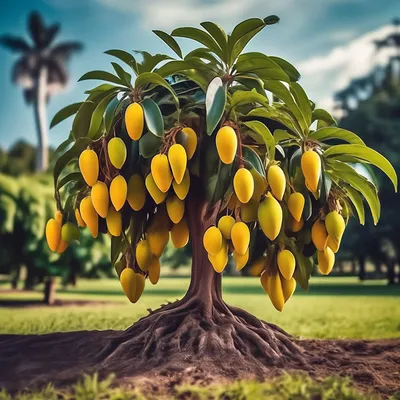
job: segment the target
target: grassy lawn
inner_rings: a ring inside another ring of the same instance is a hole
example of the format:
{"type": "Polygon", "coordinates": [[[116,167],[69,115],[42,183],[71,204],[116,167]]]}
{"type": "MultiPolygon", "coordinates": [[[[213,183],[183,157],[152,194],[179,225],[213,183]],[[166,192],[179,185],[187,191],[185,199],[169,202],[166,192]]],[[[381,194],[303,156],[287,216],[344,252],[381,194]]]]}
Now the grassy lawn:
{"type": "MultiPolygon", "coordinates": [[[[361,284],[356,278],[312,278],[310,290],[307,294],[300,287],[281,313],[275,311],[256,278],[225,277],[224,282],[224,298],[230,304],[244,308],[260,318],[277,324],[293,335],[308,338],[362,338],[367,339],[400,337],[400,286],[387,287],[384,281],[369,281],[361,284]]],[[[58,331],[105,329],[125,329],[139,318],[147,314],[147,308],[156,308],[162,303],[180,298],[184,294],[189,282],[188,277],[162,277],[157,286],[147,285],[144,294],[138,304],[131,304],[125,297],[117,279],[90,281],[80,279],[76,288],[71,288],[66,291],[60,289],[57,293],[58,299],[105,301],[113,303],[102,305],[60,307],[0,308],[0,333],[48,333],[58,331]]],[[[8,289],[9,285],[1,285],[0,290],[0,300],[40,299],[42,295],[39,291],[34,293],[10,293],[2,290],[8,289]]]]}

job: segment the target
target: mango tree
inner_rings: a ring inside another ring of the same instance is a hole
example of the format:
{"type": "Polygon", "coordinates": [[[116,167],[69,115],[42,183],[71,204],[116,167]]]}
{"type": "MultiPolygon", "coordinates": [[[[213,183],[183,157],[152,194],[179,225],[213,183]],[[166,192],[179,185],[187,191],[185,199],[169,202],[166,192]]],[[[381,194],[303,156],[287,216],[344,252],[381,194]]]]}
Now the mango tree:
{"type": "Polygon", "coordinates": [[[176,57],[139,51],[132,53],[114,49],[105,52],[121,62],[112,62],[113,73],[97,70],[86,73],[80,80],[104,80],[101,84],[88,91],[84,101],[66,107],[53,117],[53,125],[75,114],[69,138],[58,149],[59,156],[54,169],[55,196],[59,217],[48,221],[46,232],[49,245],[54,250],[78,236],[78,226],[88,228],[95,238],[99,233],[112,235],[111,261],[119,276],[123,291],[132,303],[139,301],[146,284],[157,284],[161,271],[159,259],[169,239],[177,249],[190,244],[192,251],[191,284],[181,300],[163,306],[112,339],[99,356],[111,368],[121,368],[121,358],[126,358],[142,371],[163,363],[211,359],[226,369],[233,360],[235,371],[259,371],[271,365],[302,362],[301,351],[281,329],[223,301],[221,287],[222,273],[232,253],[238,270],[248,268],[258,276],[275,309],[282,311],[298,284],[307,291],[311,273],[317,266],[322,274],[330,273],[348,220],[355,213],[362,225],[365,219],[364,198],[371,211],[374,222],[378,222],[381,209],[375,185],[353,168],[353,163],[366,163],[380,168],[397,188],[397,176],[391,164],[381,155],[367,146],[355,133],[338,128],[330,113],[315,107],[298,82],[300,75],[294,66],[282,58],[244,50],[248,42],[263,29],[278,22],[278,17],[270,16],[264,19],[249,19],[237,25],[229,36],[220,26],[210,22],[201,23],[202,28],[180,27],[170,33],[154,31],[175,53],[176,57]],[[186,38],[202,44],[184,56],[175,38],[186,38]]]}

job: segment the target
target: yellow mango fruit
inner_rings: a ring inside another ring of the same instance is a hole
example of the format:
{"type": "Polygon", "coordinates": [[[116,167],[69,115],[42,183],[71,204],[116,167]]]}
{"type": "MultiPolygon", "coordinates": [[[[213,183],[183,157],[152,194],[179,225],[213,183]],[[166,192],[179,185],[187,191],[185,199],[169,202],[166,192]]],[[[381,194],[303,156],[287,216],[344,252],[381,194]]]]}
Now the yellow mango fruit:
{"type": "Polygon", "coordinates": [[[255,168],[251,168],[250,171],[254,181],[254,190],[252,198],[258,202],[263,194],[265,193],[267,186],[267,182],[264,176],[261,175],[255,168]]]}
{"type": "Polygon", "coordinates": [[[292,252],[286,249],[283,250],[278,252],[277,259],[277,263],[279,270],[284,278],[287,280],[291,279],[293,275],[295,270],[296,262],[295,258],[292,252]]]}
{"type": "Polygon", "coordinates": [[[196,150],[198,141],[196,133],[193,129],[189,127],[186,127],[181,130],[185,135],[186,137],[185,143],[183,145],[186,151],[187,157],[189,161],[193,156],[196,150]]]}
{"type": "Polygon", "coordinates": [[[81,154],[79,158],[79,168],[84,179],[88,186],[93,186],[97,182],[99,173],[99,164],[98,157],[95,151],[89,149],[85,149],[81,154]]]}
{"type": "Polygon", "coordinates": [[[170,167],[171,168],[173,177],[176,183],[179,184],[182,182],[186,170],[187,164],[187,155],[185,150],[183,146],[179,144],[173,144],[168,151],[168,159],[170,167]]]}
{"type": "Polygon", "coordinates": [[[136,254],[136,261],[140,269],[145,272],[147,271],[152,260],[153,256],[150,249],[148,242],[145,238],[144,240],[139,241],[136,247],[135,256],[136,254]]]}
{"type": "Polygon", "coordinates": [[[240,206],[240,211],[241,219],[245,222],[247,223],[252,222],[257,220],[259,202],[253,199],[251,199],[248,203],[242,204],[240,206]]]}
{"type": "Polygon", "coordinates": [[[239,254],[236,250],[234,251],[233,252],[233,257],[235,261],[236,265],[236,270],[239,271],[244,268],[244,267],[247,263],[249,259],[249,250],[248,248],[244,255],[239,254]]]}
{"type": "Polygon", "coordinates": [[[222,247],[223,243],[223,237],[221,232],[217,227],[213,226],[210,226],[205,232],[203,238],[203,243],[204,247],[208,254],[215,256],[219,253],[222,247]]]}
{"type": "Polygon", "coordinates": [[[296,233],[300,231],[303,227],[304,225],[304,221],[301,217],[300,221],[298,221],[291,216],[289,221],[290,225],[290,231],[294,233],[296,233]]]}
{"type": "Polygon", "coordinates": [[[149,267],[148,272],[149,279],[152,284],[155,285],[158,283],[160,276],[160,262],[159,258],[155,257],[154,256],[149,267]]]}
{"type": "Polygon", "coordinates": [[[63,220],[63,216],[60,210],[56,210],[55,215],[54,213],[54,218],[58,223],[62,225],[63,220]]]}
{"type": "Polygon", "coordinates": [[[226,241],[223,241],[220,251],[215,255],[208,254],[208,258],[214,269],[217,273],[221,273],[225,268],[228,262],[228,247],[226,241]]]}
{"type": "Polygon", "coordinates": [[[180,184],[179,184],[174,180],[172,183],[173,188],[175,193],[178,197],[180,200],[184,200],[186,197],[188,193],[190,186],[190,174],[187,168],[184,174],[184,176],[180,184]]]}
{"type": "Polygon", "coordinates": [[[80,231],[76,225],[70,222],[67,222],[62,226],[61,231],[61,240],[66,242],[69,243],[75,240],[79,242],[80,236],[80,231]]]}
{"type": "Polygon", "coordinates": [[[125,123],[128,134],[132,140],[139,140],[142,135],[144,126],[144,113],[142,107],[139,103],[131,103],[127,108],[125,114],[125,123]]]}
{"type": "Polygon", "coordinates": [[[333,243],[337,244],[340,242],[344,232],[345,228],[345,222],[342,216],[336,211],[332,211],[327,214],[325,220],[325,226],[329,236],[329,239],[334,242],[333,243]]]}
{"type": "Polygon", "coordinates": [[[288,300],[293,294],[296,288],[296,281],[293,277],[290,280],[282,279],[281,278],[282,290],[283,293],[285,304],[288,300]]]}
{"type": "Polygon", "coordinates": [[[286,187],[286,178],[284,173],[282,169],[277,165],[273,165],[268,168],[267,176],[267,180],[273,195],[279,200],[282,200],[286,187]]]}
{"type": "Polygon", "coordinates": [[[327,246],[328,234],[326,230],[324,221],[323,221],[319,219],[317,220],[316,220],[312,227],[311,232],[311,236],[313,244],[314,244],[318,251],[323,251],[327,246]]]}
{"type": "Polygon", "coordinates": [[[231,240],[235,250],[238,254],[244,256],[248,249],[250,242],[250,232],[248,226],[243,222],[239,221],[234,224],[231,230],[231,240]]]}
{"type": "Polygon", "coordinates": [[[124,142],[121,138],[115,137],[113,137],[108,143],[107,147],[108,155],[109,158],[111,163],[115,168],[120,169],[121,169],[124,164],[126,160],[127,154],[127,150],[124,142]]]}
{"type": "Polygon", "coordinates": [[[106,218],[109,207],[109,194],[107,185],[103,182],[97,181],[95,185],[92,186],[91,193],[90,195],[93,206],[98,214],[103,218],[106,218]]]}
{"type": "Polygon", "coordinates": [[[147,240],[151,253],[158,258],[160,258],[169,240],[169,233],[168,226],[160,221],[160,218],[158,214],[156,214],[147,230],[146,235],[147,240]]]}
{"type": "Polygon", "coordinates": [[[231,232],[232,228],[235,223],[235,219],[231,216],[225,215],[227,216],[222,216],[219,220],[217,226],[220,231],[221,231],[222,235],[226,240],[230,240],[231,238],[231,232]]]}
{"type": "Polygon", "coordinates": [[[80,213],[82,217],[83,220],[87,226],[93,237],[96,238],[98,235],[98,215],[95,210],[92,203],[91,198],[92,197],[88,196],[83,199],[82,200],[80,204],[80,213]]]}
{"type": "Polygon", "coordinates": [[[136,284],[136,288],[133,300],[133,303],[136,303],[140,298],[144,290],[145,284],[145,276],[140,273],[136,273],[135,276],[136,284]]]}
{"type": "Polygon", "coordinates": [[[126,201],[127,197],[127,183],[125,179],[122,175],[118,175],[111,181],[110,188],[110,194],[111,202],[116,210],[117,211],[119,211],[124,205],[126,201]]]}
{"type": "Polygon", "coordinates": [[[260,276],[264,270],[265,268],[267,259],[266,256],[261,256],[258,258],[251,264],[250,269],[249,271],[251,276],[260,276]]]}
{"type": "Polygon", "coordinates": [[[283,220],[283,216],[282,209],[278,201],[272,197],[268,196],[260,203],[258,210],[258,220],[261,228],[266,236],[271,240],[275,240],[279,234],[281,229],[283,220]]]}
{"type": "Polygon", "coordinates": [[[124,268],[126,269],[123,269],[120,275],[120,282],[124,292],[128,299],[132,302],[134,302],[135,295],[136,291],[136,275],[133,269],[129,268],[124,268]]]}
{"type": "Polygon", "coordinates": [[[110,206],[107,215],[106,220],[107,228],[110,234],[115,237],[119,237],[121,235],[122,229],[122,216],[120,212],[115,210],[114,206],[110,206]]]}
{"type": "Polygon", "coordinates": [[[61,225],[59,222],[52,218],[47,222],[45,232],[47,242],[49,247],[51,251],[55,252],[57,249],[60,243],[61,237],[61,225]]]}
{"type": "Polygon", "coordinates": [[[79,227],[84,227],[82,228],[86,227],[86,225],[81,216],[80,212],[78,208],[76,208],[75,211],[75,216],[77,223],[79,227]]]}
{"type": "Polygon", "coordinates": [[[261,276],[261,283],[265,291],[268,295],[273,305],[277,310],[281,312],[284,307],[285,301],[283,293],[281,281],[279,273],[276,273],[271,275],[265,272],[261,276]]]}
{"type": "Polygon", "coordinates": [[[167,193],[162,192],[157,186],[155,182],[151,173],[149,174],[148,174],[145,180],[145,185],[147,189],[147,190],[154,201],[157,205],[161,203],[166,199],[167,195],[167,193]]]}
{"type": "Polygon", "coordinates": [[[136,173],[131,176],[128,182],[127,187],[127,200],[131,208],[135,211],[140,211],[143,207],[145,203],[146,199],[146,195],[145,184],[143,178],[140,174],[136,173]]]}
{"type": "Polygon", "coordinates": [[[331,271],[334,265],[335,261],[335,255],[333,251],[328,247],[327,247],[322,251],[318,251],[318,267],[320,272],[324,275],[328,275],[331,271]]]}
{"type": "Polygon", "coordinates": [[[254,192],[254,180],[252,175],[250,171],[244,168],[240,168],[235,174],[233,181],[234,190],[236,195],[238,199],[241,203],[247,203],[251,198],[254,192]]]}
{"type": "Polygon", "coordinates": [[[237,138],[236,133],[232,127],[228,126],[225,126],[218,130],[216,137],[216,145],[218,154],[221,161],[225,164],[231,164],[235,157],[237,149],[237,138]]]}
{"type": "Polygon", "coordinates": [[[311,150],[307,150],[302,154],[301,161],[301,167],[306,183],[307,187],[311,192],[315,193],[318,189],[318,185],[321,173],[321,160],[319,155],[315,151],[311,150]]]}
{"type": "Polygon", "coordinates": [[[288,207],[289,211],[295,220],[299,222],[302,216],[305,204],[305,199],[303,195],[299,192],[295,192],[291,194],[290,195],[288,201],[288,207]]]}
{"type": "Polygon", "coordinates": [[[334,240],[328,235],[326,245],[335,253],[337,253],[340,247],[340,245],[341,241],[337,242],[334,240]]]}
{"type": "Polygon", "coordinates": [[[183,217],[185,209],[185,205],[184,201],[179,199],[176,195],[171,193],[168,197],[166,203],[167,212],[169,217],[174,224],[178,224],[181,220],[183,217]]]}
{"type": "Polygon", "coordinates": [[[69,247],[69,243],[61,239],[59,244],[57,248],[57,253],[61,254],[69,247]]]}
{"type": "Polygon", "coordinates": [[[171,185],[173,177],[171,171],[167,156],[164,154],[158,154],[153,157],[151,163],[151,173],[153,177],[154,181],[159,189],[164,193],[168,191],[171,185]]]}
{"type": "Polygon", "coordinates": [[[184,216],[178,224],[174,224],[171,230],[171,238],[174,248],[183,248],[188,243],[189,239],[189,231],[186,219],[184,216]]]}

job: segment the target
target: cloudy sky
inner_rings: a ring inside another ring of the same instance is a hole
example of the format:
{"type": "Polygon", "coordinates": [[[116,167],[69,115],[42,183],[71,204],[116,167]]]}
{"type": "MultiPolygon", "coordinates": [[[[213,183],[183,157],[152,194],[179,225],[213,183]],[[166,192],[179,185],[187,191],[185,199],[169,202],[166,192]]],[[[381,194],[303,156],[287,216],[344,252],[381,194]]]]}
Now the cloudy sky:
{"type": "MultiPolygon", "coordinates": [[[[169,32],[176,26],[189,25],[194,26],[203,21],[210,20],[217,22],[229,31],[241,20],[251,17],[264,17],[271,14],[278,14],[282,20],[279,24],[267,28],[252,41],[247,50],[259,51],[285,58],[296,65],[302,75],[301,83],[307,91],[310,97],[320,105],[328,108],[332,106],[332,95],[352,78],[367,73],[376,63],[383,62],[387,54],[377,55],[371,42],[387,35],[392,28],[391,22],[394,17],[400,17],[400,0],[177,0],[2,0],[2,11],[0,15],[0,34],[7,33],[26,35],[26,17],[30,10],[39,10],[48,22],[59,21],[62,25],[60,40],[81,40],[85,46],[84,52],[74,58],[70,64],[71,81],[67,89],[52,100],[48,109],[50,119],[59,109],[72,102],[80,101],[84,90],[92,84],[76,83],[79,76],[91,69],[109,69],[110,57],[103,54],[104,49],[121,48],[126,50],[143,49],[148,51],[169,53],[169,49],[152,33],[151,29],[161,29],[169,32]]],[[[11,66],[17,57],[0,48],[0,147],[7,147],[16,140],[22,138],[34,143],[36,139],[33,116],[33,111],[24,104],[20,89],[12,85],[10,79],[11,66]]],[[[64,122],[50,132],[51,145],[57,145],[68,134],[70,122],[64,122]]],[[[180,42],[187,52],[190,48],[190,42],[180,42]]]]}

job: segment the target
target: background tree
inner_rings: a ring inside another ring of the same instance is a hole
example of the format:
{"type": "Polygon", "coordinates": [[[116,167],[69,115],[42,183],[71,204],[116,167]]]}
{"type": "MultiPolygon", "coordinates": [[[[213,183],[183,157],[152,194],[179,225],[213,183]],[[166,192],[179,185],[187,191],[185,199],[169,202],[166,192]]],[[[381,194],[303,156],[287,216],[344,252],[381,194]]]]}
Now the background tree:
{"type": "Polygon", "coordinates": [[[73,54],[82,49],[82,44],[78,42],[65,42],[54,44],[55,39],[60,29],[60,25],[56,23],[46,26],[40,14],[33,11],[28,18],[28,27],[31,43],[27,42],[24,38],[11,35],[4,35],[0,37],[0,44],[6,48],[20,55],[15,63],[12,72],[12,81],[23,88],[24,97],[27,104],[33,104],[38,140],[38,146],[36,167],[37,171],[45,171],[48,166],[48,125],[46,113],[46,104],[50,98],[62,89],[68,82],[66,63],[73,54]]]}
{"type": "Polygon", "coordinates": [[[141,51],[140,63],[131,53],[116,49],[105,52],[126,64],[128,68],[112,62],[115,73],[97,70],[86,73],[80,80],[101,80],[105,82],[88,91],[86,100],[66,107],[54,116],[52,126],[75,114],[71,134],[56,152],[61,154],[55,164],[54,179],[57,214],[46,224],[46,236],[50,248],[55,251],[79,238],[79,227],[87,226],[94,238],[101,233],[112,235],[111,260],[119,276],[123,290],[131,302],[138,302],[147,281],[156,285],[160,276],[160,257],[170,237],[175,248],[183,248],[191,239],[192,257],[191,282],[186,294],[181,300],[161,307],[122,333],[113,336],[95,360],[104,360],[110,370],[119,369],[125,362],[142,372],[168,363],[170,368],[181,368],[183,362],[201,362],[201,368],[235,368],[236,375],[249,371],[266,372],[270,366],[302,366],[305,360],[301,351],[280,328],[257,319],[245,311],[228,305],[222,300],[221,275],[232,252],[238,270],[249,268],[257,274],[274,307],[280,312],[293,293],[297,283],[306,291],[315,264],[323,275],[331,272],[347,220],[355,213],[363,225],[365,220],[364,197],[370,207],[374,223],[378,222],[381,209],[375,185],[353,167],[353,163],[374,165],[387,175],[397,189],[397,175],[387,159],[366,145],[355,133],[336,127],[331,114],[316,108],[297,81],[301,75],[287,60],[255,52],[244,52],[245,45],[262,29],[279,21],[278,17],[270,16],[264,19],[249,19],[237,25],[229,36],[213,22],[202,22],[203,29],[184,27],[175,29],[170,35],[161,31],[154,31],[180,59],[141,51]],[[183,56],[175,37],[193,39],[203,45],[183,56]]]}

